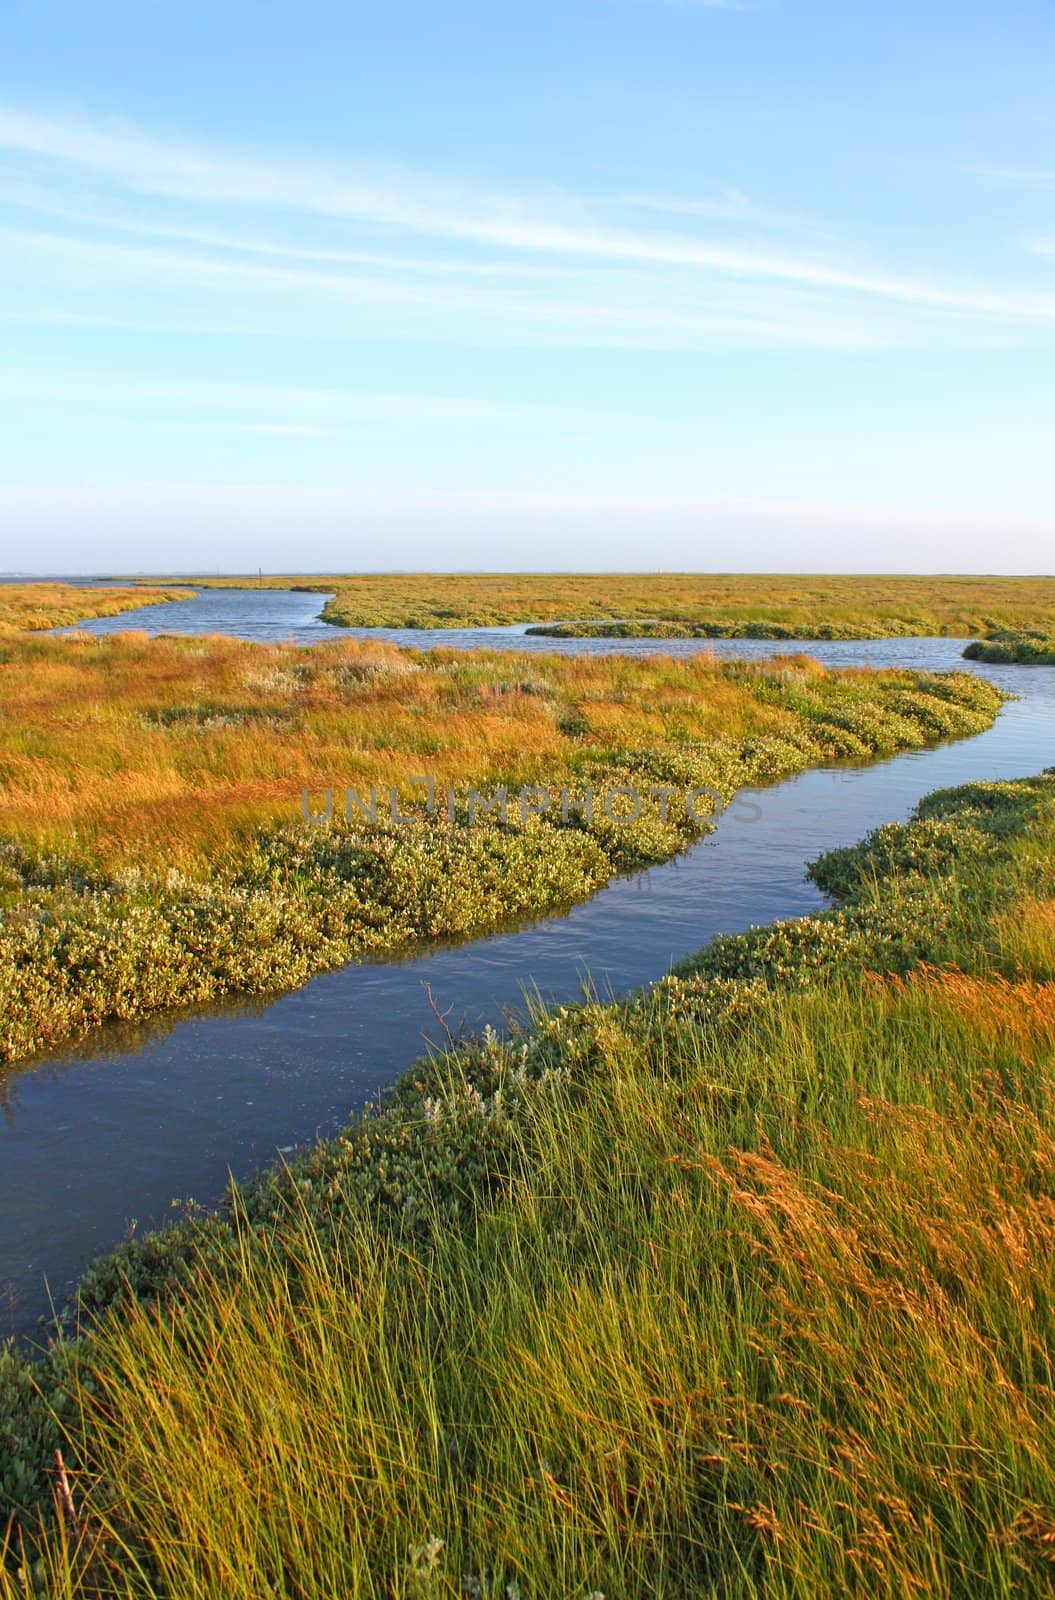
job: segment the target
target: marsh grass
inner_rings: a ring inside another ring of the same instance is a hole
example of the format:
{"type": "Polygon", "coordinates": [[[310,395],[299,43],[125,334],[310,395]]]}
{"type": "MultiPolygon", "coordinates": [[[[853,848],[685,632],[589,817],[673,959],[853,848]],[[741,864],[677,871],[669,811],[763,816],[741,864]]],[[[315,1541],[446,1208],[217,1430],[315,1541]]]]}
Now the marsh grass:
{"type": "Polygon", "coordinates": [[[982,730],[996,715],[1001,696],[975,677],[828,671],[801,657],[756,664],[663,658],[583,660],[408,651],[348,641],[309,651],[224,639],[154,638],[130,632],[108,638],[18,638],[0,645],[0,1055],[12,1061],[110,1020],[135,1020],[158,1010],[241,993],[272,993],[353,958],[439,937],[463,937],[571,905],[621,871],[668,858],[705,829],[675,796],[665,822],[651,805],[631,825],[559,814],[559,791],[667,785],[682,793],[702,784],[727,797],[744,784],[765,783],[826,760],[865,758],[982,730]],[[405,826],[345,824],[319,829],[301,821],[301,793],[335,789],[338,820],[345,787],[380,791],[383,818],[390,785],[417,819],[405,826]],[[552,808],[540,819],[463,827],[467,787],[518,789],[527,782],[546,788],[552,808]],[[423,817],[415,773],[460,796],[455,822],[423,817]]]}
{"type": "Polygon", "coordinates": [[[67,626],[83,620],[115,615],[150,605],[194,598],[193,589],[169,586],[91,587],[50,582],[33,582],[22,584],[0,584],[0,637],[9,632],[35,631],[67,626]]]}
{"type": "MultiPolygon", "coordinates": [[[[116,636],[19,639],[0,648],[0,828],[40,852],[68,851],[73,838],[106,870],[136,862],[199,866],[218,841],[300,816],[300,787],[399,785],[405,806],[415,797],[406,779],[414,771],[433,774],[440,786],[532,781],[548,770],[579,777],[650,748],[675,749],[730,738],[791,733],[801,717],[780,702],[799,685],[820,721],[875,683],[888,699],[916,678],[833,675],[802,661],[786,686],[779,666],[768,674],[708,660],[588,661],[483,653],[407,652],[383,644],[343,642],[309,651],[286,645],[264,646],[228,639],[153,638],[133,632],[116,636]]],[[[866,748],[846,738],[847,754],[866,748]]]]}
{"type": "MultiPolygon", "coordinates": [[[[571,624],[561,632],[631,636],[657,634],[786,638],[833,638],[939,635],[965,637],[1002,628],[1055,627],[1055,577],[1004,578],[988,576],[648,574],[338,574],[331,577],[268,577],[264,586],[336,592],[323,609],[324,620],[340,625],[437,628],[519,623],[571,624]]],[[[250,587],[247,578],[193,579],[208,587],[250,587]]]]}
{"type": "Polygon", "coordinates": [[[1048,666],[1055,666],[1055,630],[1049,622],[1047,628],[997,629],[985,639],[972,641],[963,652],[965,658],[997,664],[1012,664],[1048,666]]]}
{"type": "MultiPolygon", "coordinates": [[[[1039,1596],[1050,1593],[1055,1525],[1055,1102],[1055,1011],[1049,986],[1055,953],[1055,782],[968,786],[930,800],[920,821],[864,842],[826,960],[802,966],[794,952],[811,944],[798,923],[756,935],[749,974],[742,942],[724,940],[646,997],[540,1014],[524,1039],[485,1041],[415,1069],[391,1107],[232,1197],[226,1214],[126,1249],[95,1277],[92,1332],[36,1372],[60,1419],[38,1449],[63,1448],[73,1498],[40,1530],[27,1506],[7,1555],[27,1576],[0,1578],[0,1595],[211,1597],[617,1597],[1039,1596]],[[910,923],[927,960],[892,961],[891,926],[910,923]],[[936,820],[958,832],[964,851],[932,852],[936,820]],[[847,958],[862,933],[872,953],[847,958]],[[945,917],[950,892],[965,916],[945,917]]],[[[830,869],[849,884],[852,864],[843,853],[830,869]]]]}

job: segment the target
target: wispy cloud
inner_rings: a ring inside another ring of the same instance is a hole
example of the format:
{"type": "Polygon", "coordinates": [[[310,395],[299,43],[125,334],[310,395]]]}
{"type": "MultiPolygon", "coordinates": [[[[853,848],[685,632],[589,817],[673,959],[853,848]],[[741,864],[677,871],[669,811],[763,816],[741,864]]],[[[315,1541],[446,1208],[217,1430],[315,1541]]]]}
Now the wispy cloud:
{"type": "Polygon", "coordinates": [[[619,202],[633,209],[679,216],[716,220],[759,221],[759,211],[744,194],[737,190],[730,189],[723,194],[709,197],[691,197],[635,191],[618,194],[619,202]]]}
{"type": "Polygon", "coordinates": [[[748,0],[662,0],[663,4],[676,9],[695,10],[741,11],[750,9],[748,0]]]}
{"type": "Polygon", "coordinates": [[[1055,168],[1045,168],[987,165],[983,165],[973,169],[978,175],[987,177],[1024,187],[1031,187],[1045,189],[1055,189],[1055,168]]]}
{"type": "MultiPolygon", "coordinates": [[[[173,296],[194,308],[189,326],[208,327],[199,307],[220,295],[227,330],[324,332],[328,338],[359,337],[422,338],[473,345],[547,344],[587,348],[687,350],[738,345],[747,348],[877,349],[898,346],[911,335],[895,318],[872,311],[867,317],[830,295],[819,304],[815,295],[789,284],[781,288],[725,277],[703,285],[679,284],[660,273],[595,272],[554,292],[541,293],[524,283],[428,279],[409,273],[323,270],[296,263],[249,260],[36,231],[0,229],[1,257],[35,287],[29,309],[36,321],[46,316],[40,295],[64,296],[101,284],[117,299],[133,294],[155,308],[156,325],[167,325],[173,296]],[[267,306],[281,298],[281,320],[267,306]]],[[[69,320],[68,304],[59,305],[59,320],[69,320]]]]}
{"type": "MultiPolygon", "coordinates": [[[[346,168],[237,154],[152,136],[130,126],[45,116],[9,107],[0,109],[0,147],[31,161],[87,171],[131,192],[200,206],[212,204],[302,218],[311,215],[491,253],[483,266],[494,269],[505,256],[529,261],[680,270],[702,276],[835,294],[958,317],[1009,322],[1055,320],[1055,298],[1047,293],[905,273],[849,259],[813,256],[692,233],[653,232],[600,219],[588,198],[570,195],[497,194],[403,169],[350,171],[346,168]]],[[[260,249],[262,242],[213,239],[207,241],[220,248],[260,249]]],[[[222,263],[190,260],[187,267],[195,273],[223,271],[222,263]]],[[[461,274],[479,273],[479,261],[455,265],[461,274]]],[[[280,246],[282,253],[296,254],[303,246],[280,246]]],[[[332,251],[335,266],[349,254],[332,251]]],[[[277,269],[260,267],[275,283],[277,269]]],[[[324,253],[312,247],[310,254],[321,261],[324,253]]]]}
{"type": "Polygon", "coordinates": [[[353,266],[448,277],[517,279],[569,277],[576,268],[552,263],[439,259],[420,255],[293,244],[252,233],[236,233],[189,221],[173,221],[143,214],[142,208],[132,213],[82,196],[74,203],[40,186],[0,183],[0,198],[10,206],[75,225],[147,239],[162,239],[212,247],[225,251],[328,266],[353,266]]]}
{"type": "Polygon", "coordinates": [[[188,379],[150,378],[134,373],[103,375],[73,371],[8,368],[0,372],[0,400],[118,409],[140,419],[146,410],[195,419],[203,425],[215,426],[218,416],[239,429],[294,436],[315,434],[357,425],[408,421],[433,424],[560,427],[581,424],[670,429],[670,419],[650,417],[639,408],[594,408],[449,394],[266,383],[224,382],[203,374],[188,379]]]}

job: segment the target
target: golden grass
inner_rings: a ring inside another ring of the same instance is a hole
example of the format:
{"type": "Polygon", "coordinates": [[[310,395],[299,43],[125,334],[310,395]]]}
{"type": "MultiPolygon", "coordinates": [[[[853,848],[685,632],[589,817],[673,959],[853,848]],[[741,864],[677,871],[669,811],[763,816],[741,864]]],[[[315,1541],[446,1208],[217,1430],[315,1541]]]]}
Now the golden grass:
{"type": "Polygon", "coordinates": [[[1021,899],[1008,911],[1001,916],[997,924],[1001,951],[1010,964],[1042,973],[1048,978],[1055,979],[1055,900],[1030,896],[1021,899]]]}
{"type": "MultiPolygon", "coordinates": [[[[750,675],[705,658],[640,660],[409,653],[382,644],[339,640],[311,651],[218,638],[190,639],[129,632],[98,639],[88,636],[10,640],[0,654],[0,830],[41,849],[67,848],[72,840],[102,862],[192,857],[221,839],[262,824],[297,820],[302,787],[403,785],[412,774],[432,774],[441,786],[532,778],[540,772],[666,742],[736,737],[791,729],[794,714],[756,697],[750,675]]],[[[837,680],[812,663],[799,662],[795,670],[802,683],[834,684],[837,680]]],[[[869,684],[865,673],[845,682],[869,684]]]]}
{"type": "MultiPolygon", "coordinates": [[[[892,993],[892,1004],[903,1004],[906,991],[921,995],[936,1016],[946,1012],[967,1019],[976,1031],[991,1042],[1011,1046],[1024,1061],[1034,1062],[1039,1052],[1050,1052],[1055,1043],[1055,984],[1027,979],[1009,979],[998,974],[983,977],[952,970],[935,970],[924,965],[906,978],[886,977],[881,982],[892,993]]],[[[1048,937],[1055,935],[1055,917],[1047,918],[1048,937]]],[[[1031,965],[1036,965],[1036,948],[1034,944],[1031,965]]]]}
{"type": "Polygon", "coordinates": [[[88,587],[54,582],[33,582],[22,584],[0,584],[0,635],[12,631],[35,631],[67,626],[80,621],[119,614],[149,605],[193,598],[193,591],[187,588],[146,586],[124,587],[88,587]]]}

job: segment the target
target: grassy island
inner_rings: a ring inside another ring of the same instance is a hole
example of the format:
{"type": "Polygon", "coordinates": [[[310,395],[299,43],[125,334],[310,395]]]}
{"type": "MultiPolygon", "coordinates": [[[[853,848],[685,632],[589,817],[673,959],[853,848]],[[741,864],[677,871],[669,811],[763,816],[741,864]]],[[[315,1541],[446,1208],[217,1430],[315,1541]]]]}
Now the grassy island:
{"type": "Polygon", "coordinates": [[[965,658],[997,664],[1013,664],[1055,666],[1055,630],[1046,633],[1039,630],[1010,631],[1000,630],[983,640],[972,641],[963,652],[965,658]]]}
{"type": "Polygon", "coordinates": [[[564,907],[592,893],[617,872],[668,858],[705,830],[712,802],[690,805],[686,795],[704,787],[719,797],[834,759],[864,759],[980,731],[993,721],[1002,697],[975,676],[827,670],[803,657],[752,664],[704,658],[596,659],[409,651],[348,640],[310,650],[214,639],[130,635],[12,638],[0,644],[0,1058],[14,1061],[112,1018],[126,1020],[231,994],[275,992],[355,957],[434,938],[472,935],[564,907]],[[671,790],[666,810],[648,801],[635,821],[574,808],[586,789],[671,790]],[[542,791],[534,813],[467,817],[470,785],[488,796],[527,785],[542,791]],[[348,788],[378,804],[376,823],[340,810],[348,788]],[[318,827],[301,817],[305,789],[313,812],[336,794],[331,824],[318,827]],[[433,815],[425,815],[421,778],[430,778],[441,798],[433,815]]]}

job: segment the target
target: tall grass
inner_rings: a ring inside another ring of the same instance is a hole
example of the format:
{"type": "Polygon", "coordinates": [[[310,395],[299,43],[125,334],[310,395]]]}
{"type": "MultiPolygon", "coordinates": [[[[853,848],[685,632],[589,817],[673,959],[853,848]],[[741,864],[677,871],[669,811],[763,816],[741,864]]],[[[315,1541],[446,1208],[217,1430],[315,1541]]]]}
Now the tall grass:
{"type": "Polygon", "coordinates": [[[1040,780],[938,796],[918,823],[865,845],[826,964],[796,966],[797,924],[770,931],[763,969],[746,976],[742,944],[721,940],[706,961],[636,1001],[543,1014],[525,1040],[484,1043],[418,1069],[391,1109],[233,1198],[227,1216],[178,1233],[159,1296],[150,1242],[122,1253],[84,1344],[57,1366],[69,1498],[56,1474],[57,1512],[43,1533],[25,1516],[8,1555],[42,1591],[64,1596],[251,1597],[640,1597],[1014,1596],[1050,1594],[1055,1523],[1055,1101],[1055,921],[1055,782],[1040,780]],[[894,972],[888,930],[901,917],[930,958],[894,972]],[[848,959],[852,931],[872,928],[870,960],[848,959]],[[947,824],[943,862],[933,860],[934,823],[947,824]],[[952,880],[965,920],[943,916],[952,880]]]}

